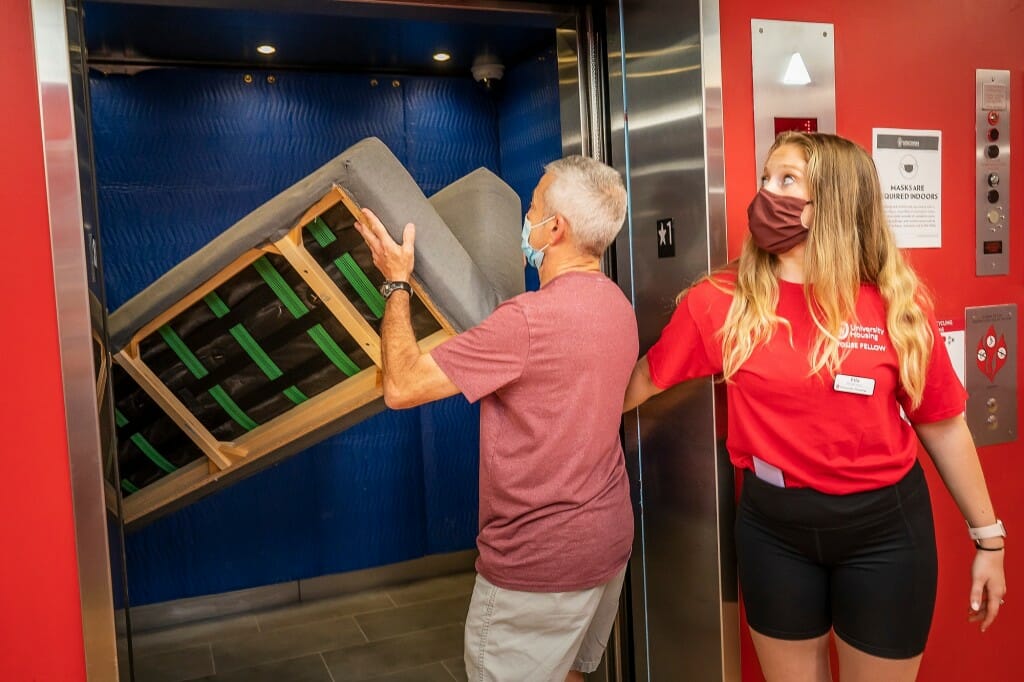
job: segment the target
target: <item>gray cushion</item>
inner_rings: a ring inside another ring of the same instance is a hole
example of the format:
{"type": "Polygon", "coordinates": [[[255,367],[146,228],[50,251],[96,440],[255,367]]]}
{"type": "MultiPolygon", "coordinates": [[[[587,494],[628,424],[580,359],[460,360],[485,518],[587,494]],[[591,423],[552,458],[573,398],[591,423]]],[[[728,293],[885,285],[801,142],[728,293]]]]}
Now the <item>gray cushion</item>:
{"type": "Polygon", "coordinates": [[[524,268],[520,244],[522,220],[520,198],[504,181],[487,169],[479,168],[430,197],[430,202],[479,268],[491,283],[502,301],[524,292],[525,286],[524,268]]]}
{"type": "Polygon", "coordinates": [[[407,221],[417,225],[416,273],[427,292],[456,330],[462,331],[482,321],[502,299],[449,229],[401,163],[379,139],[367,137],[320,168],[265,203],[166,273],[111,314],[109,321],[111,348],[115,353],[124,347],[135,332],[200,284],[228,265],[244,252],[262,243],[281,239],[306,210],[337,184],[347,189],[360,205],[374,210],[398,241],[407,221]]]}

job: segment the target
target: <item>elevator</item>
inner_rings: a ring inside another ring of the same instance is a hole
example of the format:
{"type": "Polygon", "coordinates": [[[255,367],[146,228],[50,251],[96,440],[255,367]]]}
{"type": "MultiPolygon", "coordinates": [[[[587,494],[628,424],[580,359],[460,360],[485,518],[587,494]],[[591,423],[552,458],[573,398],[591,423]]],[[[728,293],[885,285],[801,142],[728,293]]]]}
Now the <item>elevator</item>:
{"type": "MultiPolygon", "coordinates": [[[[376,99],[419,83],[421,99],[404,109],[406,122],[422,114],[436,88],[457,94],[456,104],[498,109],[492,134],[498,160],[521,158],[532,134],[555,140],[554,155],[581,153],[606,161],[623,173],[629,195],[627,223],[604,263],[606,273],[618,282],[637,311],[642,353],[653,343],[672,310],[676,293],[726,258],[724,176],[717,2],[558,3],[554,2],[277,1],[191,0],[121,3],[35,0],[37,53],[57,65],[45,84],[67,92],[75,123],[71,149],[53,147],[54,159],[75,164],[77,177],[50,177],[78,199],[76,219],[53,226],[54,240],[69,244],[56,291],[69,312],[61,332],[69,426],[79,425],[70,447],[73,477],[90,482],[75,491],[88,667],[91,679],[131,679],[132,584],[149,586],[151,602],[167,596],[156,583],[174,581],[170,571],[158,581],[132,575],[132,566],[155,566],[165,560],[156,549],[171,538],[157,516],[125,528],[110,384],[95,385],[108,359],[104,314],[131,295],[126,281],[141,255],[130,240],[130,211],[116,213],[132,196],[123,183],[158,170],[177,150],[155,145],[160,154],[140,162],[127,119],[162,108],[161,124],[173,127],[172,113],[188,107],[187,92],[214,92],[203,107],[260,92],[283,108],[324,79],[345,88],[359,81],[376,99]],[[502,138],[544,92],[551,102],[521,138],[502,138]],[[451,51],[452,69],[432,63],[422,55],[443,48],[451,51]],[[262,60],[252,46],[277,40],[278,60],[262,60]],[[87,299],[82,283],[96,302],[89,316],[72,305],[87,299]],[[68,364],[73,350],[87,348],[92,362],[68,364]],[[502,120],[500,112],[516,95],[525,103],[502,120]],[[149,564],[130,556],[134,549],[157,553],[149,564]],[[517,70],[549,73],[544,82],[529,73],[513,84],[517,70]],[[149,99],[134,99],[141,83],[149,99]],[[247,42],[232,42],[235,27],[247,42]],[[107,522],[96,525],[99,509],[107,522]]],[[[606,663],[591,680],[739,680],[739,620],[731,532],[734,487],[717,408],[722,400],[711,381],[700,381],[624,415],[622,431],[635,511],[636,544],[606,663]]],[[[290,460],[171,510],[180,525],[196,524],[190,505],[223,512],[213,501],[295,466],[290,460]]],[[[548,158],[536,153],[504,178],[529,202],[529,192],[548,158]]],[[[417,129],[401,131],[411,149],[433,131],[426,115],[417,129]]],[[[423,178],[431,178],[430,156],[444,157],[444,139],[423,152],[423,178]]],[[[466,549],[464,538],[443,538],[439,555],[466,549]]],[[[257,572],[254,584],[220,583],[222,591],[257,586],[273,572],[257,572]]],[[[165,217],[180,215],[153,199],[163,212],[147,228],[157,235],[165,217]]],[[[475,516],[471,495],[462,495],[461,523],[475,516]]],[[[43,100],[44,129],[62,104],[43,100]]],[[[174,264],[174,253],[155,253],[157,270],[174,264]]],[[[384,419],[381,429],[402,428],[401,423],[384,419]]],[[[211,135],[232,121],[216,119],[211,135]]],[[[462,411],[457,418],[471,422],[473,413],[462,411]]],[[[455,447],[472,448],[464,438],[455,447]]]]}

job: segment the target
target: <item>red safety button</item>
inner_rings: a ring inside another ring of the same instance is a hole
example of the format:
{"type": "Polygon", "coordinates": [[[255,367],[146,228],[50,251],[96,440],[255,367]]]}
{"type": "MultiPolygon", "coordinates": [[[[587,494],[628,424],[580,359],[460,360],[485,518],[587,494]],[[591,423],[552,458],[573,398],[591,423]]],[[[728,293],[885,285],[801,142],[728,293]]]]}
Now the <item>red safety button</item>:
{"type": "Polygon", "coordinates": [[[990,111],[987,116],[989,124],[995,126],[999,121],[1000,117],[998,111],[990,111]]]}

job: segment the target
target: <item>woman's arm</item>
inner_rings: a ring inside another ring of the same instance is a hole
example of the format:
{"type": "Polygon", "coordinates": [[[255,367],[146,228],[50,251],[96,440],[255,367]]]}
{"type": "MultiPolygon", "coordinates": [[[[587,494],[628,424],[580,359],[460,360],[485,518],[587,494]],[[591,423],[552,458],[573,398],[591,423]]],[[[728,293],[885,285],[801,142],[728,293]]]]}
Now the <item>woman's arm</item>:
{"type": "MultiPolygon", "coordinates": [[[[933,423],[915,425],[915,430],[963,516],[972,528],[994,524],[996,519],[976,449],[963,415],[933,423]]],[[[1005,551],[988,551],[978,549],[972,568],[971,609],[971,622],[981,620],[983,632],[997,616],[1006,588],[1003,560],[1005,551]]],[[[991,538],[979,541],[980,546],[991,549],[1004,546],[1005,538],[991,538]]]]}
{"type": "Polygon", "coordinates": [[[630,411],[650,398],[666,390],[655,385],[651,377],[646,354],[640,357],[634,368],[627,387],[624,399],[623,412],[630,411]]]}

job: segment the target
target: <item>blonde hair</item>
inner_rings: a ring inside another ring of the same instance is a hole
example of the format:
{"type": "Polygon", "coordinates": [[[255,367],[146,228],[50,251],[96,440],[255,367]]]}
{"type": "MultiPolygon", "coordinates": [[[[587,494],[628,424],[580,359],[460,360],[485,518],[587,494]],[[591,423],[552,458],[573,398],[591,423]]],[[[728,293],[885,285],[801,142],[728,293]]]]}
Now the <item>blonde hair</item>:
{"type": "MultiPolygon", "coordinates": [[[[786,132],[777,138],[768,155],[783,145],[799,146],[808,162],[806,176],[810,197],[814,204],[814,219],[806,242],[804,258],[804,293],[817,333],[808,356],[811,376],[824,369],[834,377],[848,352],[840,347],[840,325],[856,322],[856,300],[861,283],[876,285],[886,306],[886,328],[898,358],[900,381],[914,408],[921,404],[933,337],[926,310],[932,305],[929,296],[897,248],[883,210],[877,172],[871,158],[859,145],[835,135],[786,132]]],[[[737,262],[725,267],[736,274],[734,286],[718,276],[721,270],[706,277],[716,286],[734,297],[720,335],[723,347],[723,375],[728,382],[751,355],[755,347],[770,340],[780,324],[787,328],[792,345],[792,330],[788,321],[776,314],[779,294],[777,257],[759,248],[748,237],[737,262]]]]}

